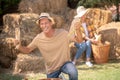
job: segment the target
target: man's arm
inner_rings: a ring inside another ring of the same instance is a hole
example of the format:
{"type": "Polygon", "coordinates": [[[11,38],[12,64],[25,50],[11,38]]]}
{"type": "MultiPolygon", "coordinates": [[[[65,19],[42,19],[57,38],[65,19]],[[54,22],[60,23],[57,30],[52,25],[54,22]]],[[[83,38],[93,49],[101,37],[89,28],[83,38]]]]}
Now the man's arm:
{"type": "Polygon", "coordinates": [[[15,48],[22,52],[27,54],[31,52],[31,51],[34,49],[26,46],[22,46],[20,41],[16,40],[14,40],[14,45],[17,47],[15,48]]]}

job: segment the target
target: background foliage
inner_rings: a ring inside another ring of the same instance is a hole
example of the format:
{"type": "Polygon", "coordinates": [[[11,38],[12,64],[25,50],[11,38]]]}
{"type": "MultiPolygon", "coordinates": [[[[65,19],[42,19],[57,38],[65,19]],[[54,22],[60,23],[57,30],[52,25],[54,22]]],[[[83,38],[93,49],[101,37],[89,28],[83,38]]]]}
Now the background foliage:
{"type": "Polygon", "coordinates": [[[8,8],[16,6],[17,8],[17,6],[20,1],[21,0],[0,0],[0,15],[1,15],[8,11],[9,10],[11,10],[8,8]]]}

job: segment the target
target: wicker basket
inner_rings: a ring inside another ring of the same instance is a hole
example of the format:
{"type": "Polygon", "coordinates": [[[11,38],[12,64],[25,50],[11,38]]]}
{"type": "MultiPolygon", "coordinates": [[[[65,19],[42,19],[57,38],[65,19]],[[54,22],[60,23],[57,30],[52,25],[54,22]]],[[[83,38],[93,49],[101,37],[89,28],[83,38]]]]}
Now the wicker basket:
{"type": "Polygon", "coordinates": [[[92,44],[93,55],[94,57],[95,62],[99,64],[108,62],[109,51],[110,49],[110,44],[98,45],[96,45],[92,44]]]}

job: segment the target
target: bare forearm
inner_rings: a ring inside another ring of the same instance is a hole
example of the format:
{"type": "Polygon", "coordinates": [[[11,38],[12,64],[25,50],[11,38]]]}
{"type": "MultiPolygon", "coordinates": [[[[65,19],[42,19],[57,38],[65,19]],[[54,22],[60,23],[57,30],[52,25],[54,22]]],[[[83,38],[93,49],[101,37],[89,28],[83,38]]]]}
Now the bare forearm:
{"type": "Polygon", "coordinates": [[[31,49],[28,48],[24,46],[19,45],[17,48],[18,50],[22,52],[27,54],[31,52],[31,49]]]}
{"type": "Polygon", "coordinates": [[[90,38],[85,36],[84,39],[86,40],[90,40],[90,38]]]}

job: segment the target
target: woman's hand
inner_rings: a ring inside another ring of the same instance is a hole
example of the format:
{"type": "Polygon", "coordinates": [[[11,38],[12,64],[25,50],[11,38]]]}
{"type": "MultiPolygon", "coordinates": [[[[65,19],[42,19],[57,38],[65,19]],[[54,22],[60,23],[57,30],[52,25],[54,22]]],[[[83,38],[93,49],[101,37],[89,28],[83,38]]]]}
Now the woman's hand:
{"type": "Polygon", "coordinates": [[[90,39],[91,42],[95,44],[99,43],[98,42],[98,41],[94,39],[90,39]]]}

